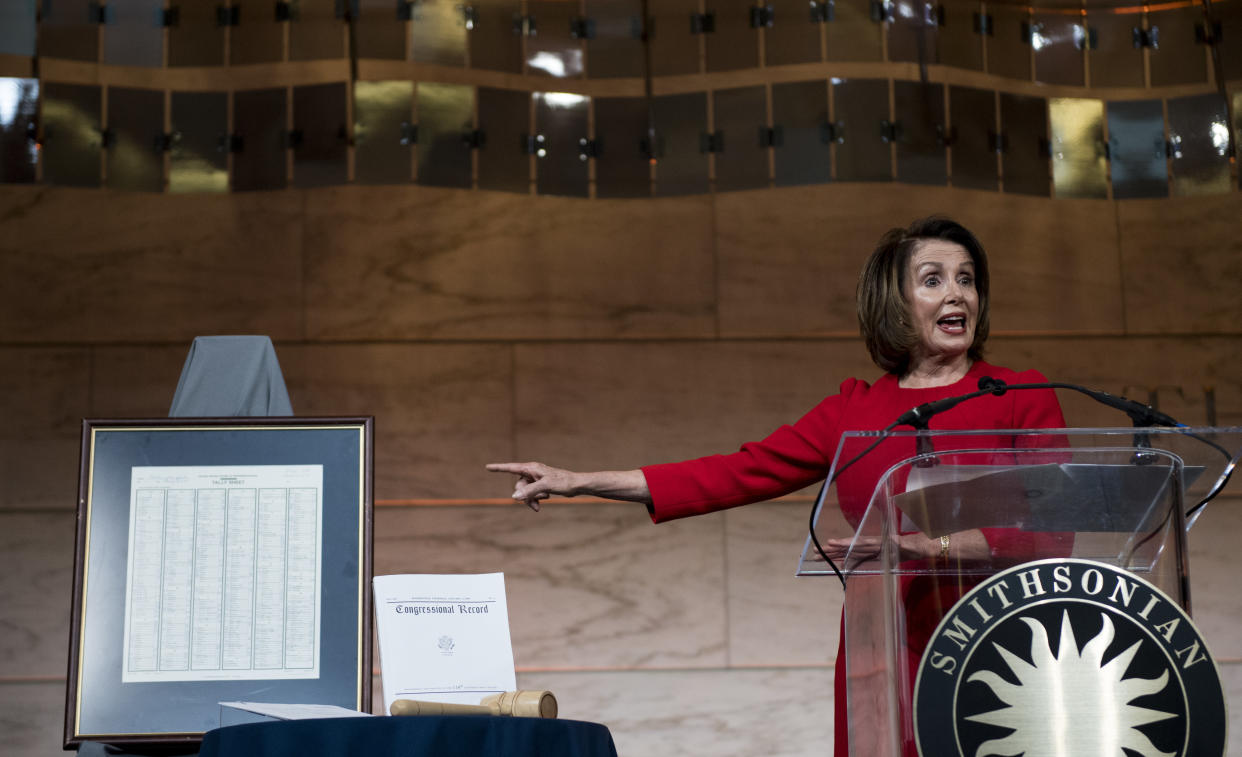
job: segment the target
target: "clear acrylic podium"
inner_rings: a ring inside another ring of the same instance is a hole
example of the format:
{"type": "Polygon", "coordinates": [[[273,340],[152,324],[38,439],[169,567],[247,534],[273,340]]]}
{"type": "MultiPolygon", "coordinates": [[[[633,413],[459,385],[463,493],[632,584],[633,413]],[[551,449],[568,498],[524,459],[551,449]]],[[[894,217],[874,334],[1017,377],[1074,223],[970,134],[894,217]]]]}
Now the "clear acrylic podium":
{"type": "MultiPolygon", "coordinates": [[[[913,740],[912,707],[914,681],[922,651],[944,613],[969,589],[999,571],[1031,560],[1070,557],[1099,561],[1142,576],[1190,612],[1186,531],[1203,511],[1195,506],[1224,486],[1242,451],[1242,428],[1106,428],[998,431],[849,432],[843,435],[829,477],[862,454],[831,490],[822,493],[820,515],[814,525],[819,542],[849,536],[822,525],[824,512],[839,507],[856,532],[840,568],[845,580],[843,655],[836,665],[845,665],[851,755],[899,757],[913,740]],[[947,535],[951,541],[950,557],[912,557],[914,544],[947,535]]],[[[797,575],[834,576],[808,538],[797,575]]]]}

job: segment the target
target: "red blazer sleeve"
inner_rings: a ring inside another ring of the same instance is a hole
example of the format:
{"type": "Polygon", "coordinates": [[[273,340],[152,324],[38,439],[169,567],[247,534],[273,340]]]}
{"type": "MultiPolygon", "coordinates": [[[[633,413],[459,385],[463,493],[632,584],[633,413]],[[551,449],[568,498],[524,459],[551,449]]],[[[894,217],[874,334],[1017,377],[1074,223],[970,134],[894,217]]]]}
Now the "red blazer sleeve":
{"type": "Polygon", "coordinates": [[[866,390],[867,385],[852,378],[841,384],[841,393],[827,398],[793,424],[781,426],[761,441],[745,443],[737,452],[726,455],[714,455],[676,463],[642,467],[652,499],[651,518],[657,522],[706,513],[781,496],[806,486],[823,477],[830,465],[840,433],[840,424],[845,403],[858,393],[866,390]]]}

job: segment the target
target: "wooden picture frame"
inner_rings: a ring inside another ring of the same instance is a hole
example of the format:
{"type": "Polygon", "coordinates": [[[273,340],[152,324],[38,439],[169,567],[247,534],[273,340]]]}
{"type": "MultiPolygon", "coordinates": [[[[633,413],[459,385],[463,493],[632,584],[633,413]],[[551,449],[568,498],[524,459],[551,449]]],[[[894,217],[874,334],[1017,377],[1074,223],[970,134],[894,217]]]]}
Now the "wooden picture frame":
{"type": "Polygon", "coordinates": [[[84,420],[83,425],[64,737],[66,749],[90,740],[119,745],[193,745],[220,722],[220,701],[331,704],[369,712],[371,707],[373,488],[373,418],[252,418],[84,420]]]}

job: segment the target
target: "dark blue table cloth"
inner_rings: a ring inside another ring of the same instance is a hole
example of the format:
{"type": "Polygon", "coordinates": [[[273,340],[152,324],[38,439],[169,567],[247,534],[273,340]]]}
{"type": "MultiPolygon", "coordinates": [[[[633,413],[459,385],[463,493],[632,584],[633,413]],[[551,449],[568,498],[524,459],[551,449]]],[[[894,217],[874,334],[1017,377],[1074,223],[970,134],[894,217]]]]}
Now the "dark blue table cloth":
{"type": "Polygon", "coordinates": [[[609,730],[604,725],[571,720],[481,716],[423,716],[409,717],[380,716],[371,717],[285,721],[238,725],[219,728],[205,733],[199,757],[344,757],[358,755],[383,757],[617,757],[609,730]]]}

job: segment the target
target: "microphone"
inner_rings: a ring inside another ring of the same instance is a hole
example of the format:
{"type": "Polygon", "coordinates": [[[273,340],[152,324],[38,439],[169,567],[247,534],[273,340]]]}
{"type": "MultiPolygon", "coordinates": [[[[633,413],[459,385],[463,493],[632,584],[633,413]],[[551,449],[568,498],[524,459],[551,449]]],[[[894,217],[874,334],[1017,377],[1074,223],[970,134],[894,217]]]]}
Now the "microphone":
{"type": "Polygon", "coordinates": [[[1149,406],[1128,398],[1074,384],[1051,382],[1007,385],[1002,379],[984,376],[979,381],[979,388],[999,397],[1011,389],[1030,389],[1061,388],[1076,391],[1090,397],[1100,403],[1126,413],[1136,427],[1161,426],[1178,427],[1183,425],[1171,417],[1149,406]]]}

